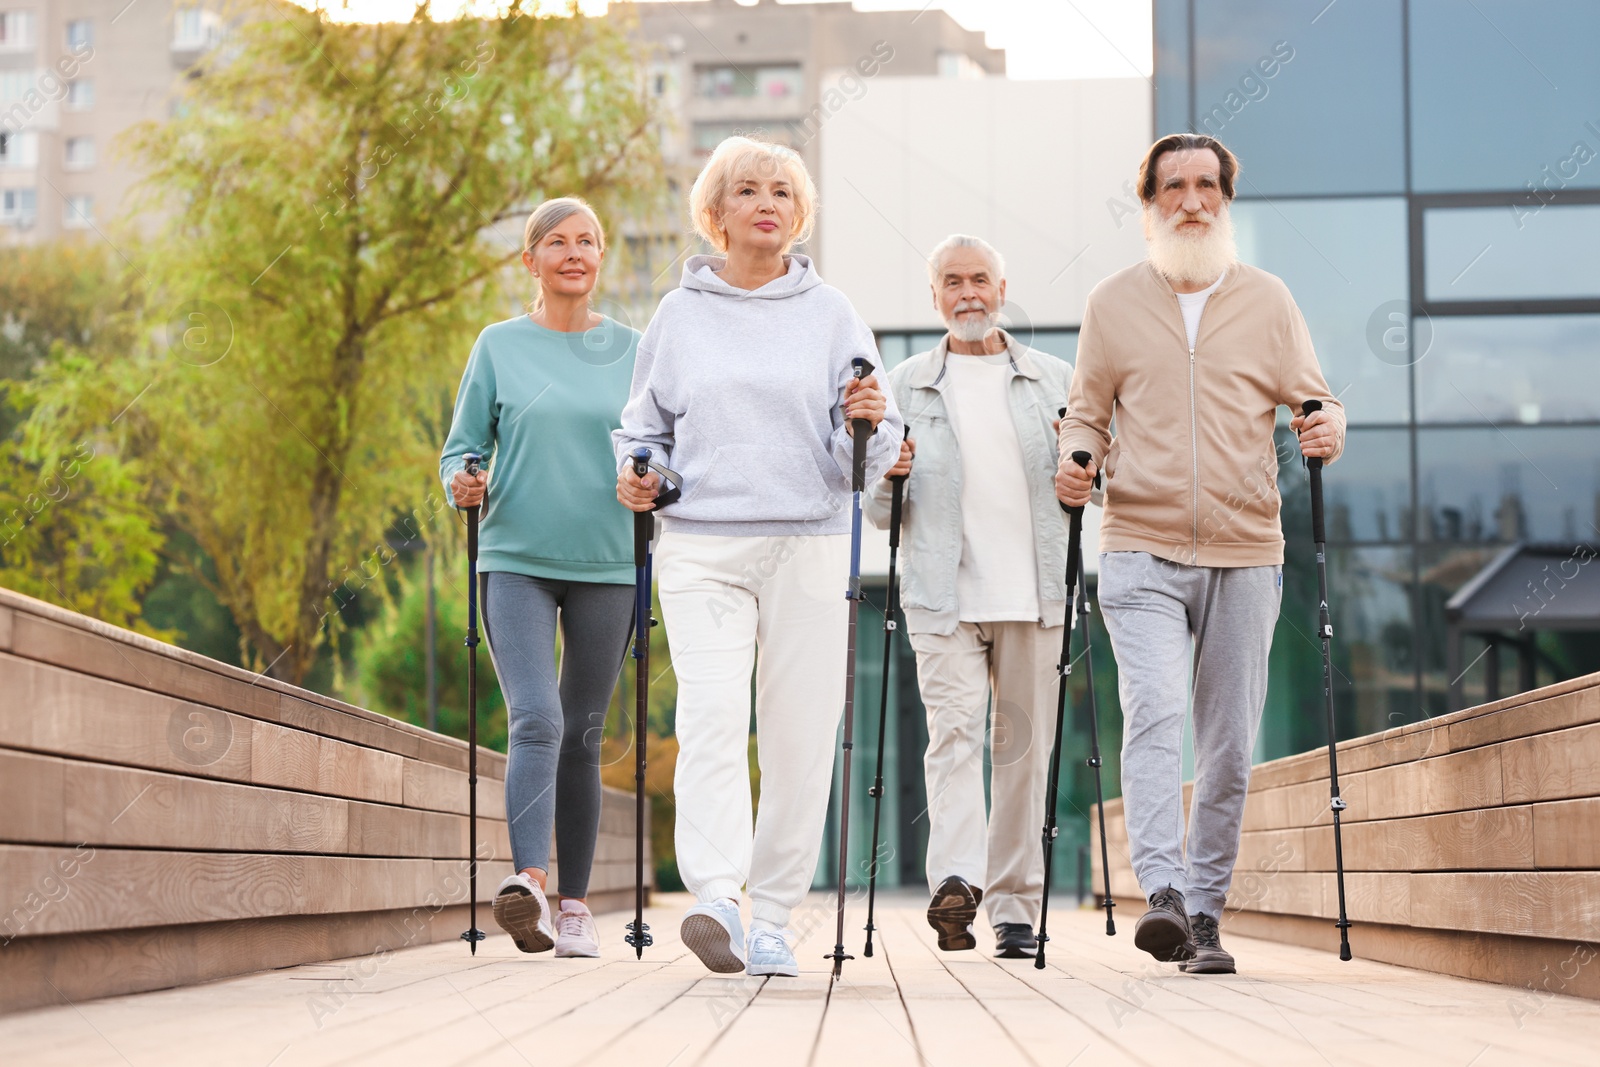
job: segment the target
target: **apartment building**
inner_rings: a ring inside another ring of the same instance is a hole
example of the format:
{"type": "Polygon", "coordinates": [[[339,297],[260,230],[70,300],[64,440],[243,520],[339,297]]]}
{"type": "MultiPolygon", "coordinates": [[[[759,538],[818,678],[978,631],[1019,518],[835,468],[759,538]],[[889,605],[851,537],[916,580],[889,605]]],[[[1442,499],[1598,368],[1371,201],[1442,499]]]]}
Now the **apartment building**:
{"type": "Polygon", "coordinates": [[[149,0],[0,0],[0,244],[32,243],[94,229],[117,211],[137,175],[119,150],[119,135],[141,121],[163,119],[169,114],[175,81],[218,39],[221,24],[218,15],[199,6],[180,6],[149,0]]]}

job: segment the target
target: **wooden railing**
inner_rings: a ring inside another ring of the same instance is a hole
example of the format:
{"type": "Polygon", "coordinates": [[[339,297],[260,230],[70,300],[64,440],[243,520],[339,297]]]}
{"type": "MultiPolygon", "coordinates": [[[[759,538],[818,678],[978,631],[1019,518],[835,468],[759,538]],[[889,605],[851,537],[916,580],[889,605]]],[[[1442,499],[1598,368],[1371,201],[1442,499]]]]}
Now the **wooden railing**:
{"type": "MultiPolygon", "coordinates": [[[[464,743],[0,589],[0,1011],[179,985],[272,967],[374,953],[456,937],[468,926],[468,751],[464,743]]],[[[597,911],[632,905],[634,797],[607,788],[589,903],[597,911]]],[[[504,798],[505,756],[479,748],[479,900],[487,901],[511,867],[504,798]]],[[[488,908],[479,906],[479,927],[494,930],[488,908]]]]}
{"type": "MultiPolygon", "coordinates": [[[[1520,987],[1507,1003],[1533,1012],[1550,992],[1600,997],[1600,728],[1600,673],[1338,745],[1341,792],[1348,805],[1342,820],[1351,944],[1357,956],[1520,987]]],[[[1326,748],[1255,767],[1246,807],[1241,847],[1222,930],[1337,950],[1337,909],[1326,748]]],[[[1129,929],[1145,905],[1128,861],[1128,843],[1120,798],[1105,805],[1113,891],[1129,929]]]]}

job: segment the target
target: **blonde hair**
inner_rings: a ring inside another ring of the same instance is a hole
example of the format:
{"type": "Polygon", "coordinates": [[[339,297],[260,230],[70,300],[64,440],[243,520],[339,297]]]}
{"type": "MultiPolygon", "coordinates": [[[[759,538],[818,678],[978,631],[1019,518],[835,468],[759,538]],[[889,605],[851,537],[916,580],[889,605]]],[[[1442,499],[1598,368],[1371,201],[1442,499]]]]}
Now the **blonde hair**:
{"type": "Polygon", "coordinates": [[[791,148],[742,136],[732,136],[722,141],[713,151],[693,185],[689,198],[690,220],[696,233],[719,252],[726,253],[728,246],[726,231],[717,220],[720,205],[730,186],[749,177],[768,178],[783,175],[788,180],[795,207],[793,228],[784,247],[784,251],[810,237],[815,221],[817,194],[815,184],[799,155],[791,148]]]}
{"type": "MultiPolygon", "coordinates": [[[[525,224],[523,252],[530,251],[561,223],[576,214],[586,214],[594,227],[600,251],[604,254],[606,243],[604,231],[596,213],[586,201],[578,197],[568,195],[543,202],[531,212],[525,224]]],[[[542,286],[538,286],[538,292],[528,309],[538,311],[543,305],[543,295],[542,286]]]]}

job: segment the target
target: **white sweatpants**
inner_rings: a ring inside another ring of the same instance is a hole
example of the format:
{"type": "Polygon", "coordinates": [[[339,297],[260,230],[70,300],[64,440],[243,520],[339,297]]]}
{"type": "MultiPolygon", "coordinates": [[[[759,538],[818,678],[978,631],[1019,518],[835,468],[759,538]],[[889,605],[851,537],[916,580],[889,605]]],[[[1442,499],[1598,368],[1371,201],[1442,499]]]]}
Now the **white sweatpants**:
{"type": "Polygon", "coordinates": [[[930,827],[925,869],[931,892],[947,876],[957,875],[985,891],[984,904],[991,923],[1037,923],[1043,886],[1041,839],[1049,758],[1053,743],[1063,629],[1030,622],[960,622],[952,635],[911,634],[921,695],[927,714],[929,742],[924,762],[930,827]],[[987,725],[991,809],[986,819],[983,774],[987,725]]]}
{"type": "Polygon", "coordinates": [[[676,733],[679,745],[674,785],[677,808],[675,838],[679,875],[700,902],[737,897],[747,885],[754,918],[784,926],[811,886],[822,841],[844,695],[848,606],[849,537],[845,535],[757,537],[686,534],[665,532],[657,556],[660,598],[678,687],[676,733]],[[752,835],[752,807],[748,763],[752,667],[756,668],[755,713],[761,800],[752,835]]]}

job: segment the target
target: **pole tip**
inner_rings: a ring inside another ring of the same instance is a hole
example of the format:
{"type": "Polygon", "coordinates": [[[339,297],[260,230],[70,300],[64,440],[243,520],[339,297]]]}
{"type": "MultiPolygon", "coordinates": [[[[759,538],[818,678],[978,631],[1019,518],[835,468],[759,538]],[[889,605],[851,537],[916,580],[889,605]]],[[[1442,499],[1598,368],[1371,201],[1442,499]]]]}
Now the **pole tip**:
{"type": "Polygon", "coordinates": [[[1352,953],[1349,945],[1346,943],[1341,945],[1339,956],[1341,960],[1347,962],[1352,959],[1352,953]]]}

